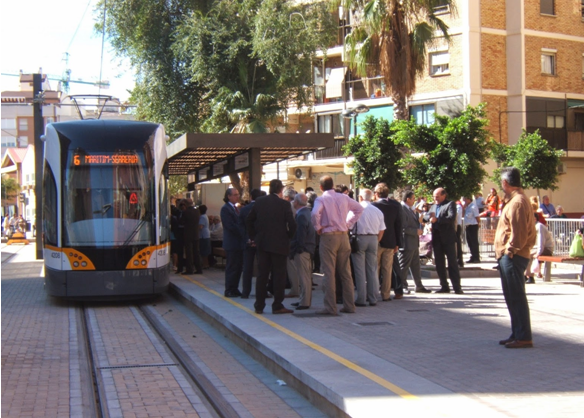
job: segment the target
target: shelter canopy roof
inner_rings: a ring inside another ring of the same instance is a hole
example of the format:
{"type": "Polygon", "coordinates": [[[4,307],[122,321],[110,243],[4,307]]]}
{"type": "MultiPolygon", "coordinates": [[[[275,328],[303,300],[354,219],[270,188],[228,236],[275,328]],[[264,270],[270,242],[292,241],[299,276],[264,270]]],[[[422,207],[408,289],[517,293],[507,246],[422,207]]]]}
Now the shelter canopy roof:
{"type": "Polygon", "coordinates": [[[182,136],[167,146],[167,151],[169,162],[169,175],[185,175],[227,160],[253,149],[259,149],[260,159],[260,164],[264,165],[303,155],[334,146],[334,134],[313,133],[309,134],[279,133],[249,134],[197,134],[189,133],[182,136]]]}

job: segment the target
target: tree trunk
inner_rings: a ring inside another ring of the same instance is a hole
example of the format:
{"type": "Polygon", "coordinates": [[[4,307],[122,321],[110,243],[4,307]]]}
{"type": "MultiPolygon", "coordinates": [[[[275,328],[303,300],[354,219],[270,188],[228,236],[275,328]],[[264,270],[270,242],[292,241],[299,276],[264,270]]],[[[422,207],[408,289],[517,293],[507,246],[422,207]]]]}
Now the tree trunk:
{"type": "Polygon", "coordinates": [[[394,104],[394,120],[409,120],[409,111],[407,105],[407,100],[399,94],[394,94],[392,97],[394,104]]]}

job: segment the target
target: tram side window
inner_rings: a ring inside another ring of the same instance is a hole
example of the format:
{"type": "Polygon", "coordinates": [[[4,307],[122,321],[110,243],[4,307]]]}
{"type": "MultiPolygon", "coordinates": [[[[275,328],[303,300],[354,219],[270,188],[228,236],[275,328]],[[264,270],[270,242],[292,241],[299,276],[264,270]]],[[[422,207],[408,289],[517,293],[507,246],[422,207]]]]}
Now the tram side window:
{"type": "Polygon", "coordinates": [[[57,246],[58,242],[57,237],[57,224],[58,220],[57,211],[57,204],[58,200],[56,182],[49,165],[45,162],[43,181],[43,220],[42,224],[43,234],[43,239],[45,244],[57,246]]]}
{"type": "Polygon", "coordinates": [[[166,165],[160,178],[159,196],[160,202],[159,206],[160,234],[160,243],[164,243],[169,241],[170,228],[169,217],[169,204],[168,187],[166,173],[168,169],[166,165]]]}

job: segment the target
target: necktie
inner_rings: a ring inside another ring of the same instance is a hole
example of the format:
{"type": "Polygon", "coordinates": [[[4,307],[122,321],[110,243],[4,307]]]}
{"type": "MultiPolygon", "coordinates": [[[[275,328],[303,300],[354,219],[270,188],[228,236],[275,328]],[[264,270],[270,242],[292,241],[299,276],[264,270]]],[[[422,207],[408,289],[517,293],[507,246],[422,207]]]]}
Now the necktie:
{"type": "Polygon", "coordinates": [[[238,207],[236,206],[234,206],[234,207],[236,214],[240,215],[239,214],[240,212],[238,207]]]}

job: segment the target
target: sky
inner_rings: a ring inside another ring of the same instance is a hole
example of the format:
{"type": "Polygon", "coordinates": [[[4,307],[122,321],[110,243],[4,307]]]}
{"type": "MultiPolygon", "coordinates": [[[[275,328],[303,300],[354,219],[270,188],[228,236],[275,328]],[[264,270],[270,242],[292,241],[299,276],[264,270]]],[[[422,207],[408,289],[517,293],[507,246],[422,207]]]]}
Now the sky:
{"type": "MultiPolygon", "coordinates": [[[[71,70],[70,94],[106,94],[125,100],[129,97],[128,91],[134,87],[133,74],[128,61],[116,58],[106,38],[103,50],[103,62],[101,57],[102,51],[102,36],[94,31],[95,16],[94,9],[98,0],[0,0],[0,10],[2,15],[1,34],[1,73],[18,74],[21,69],[24,73],[37,73],[42,67],[42,73],[60,79],[66,67],[71,70]],[[100,78],[100,65],[102,74],[101,79],[110,81],[110,88],[99,91],[94,85],[74,83],[75,79],[93,83],[100,78]],[[69,56],[68,66],[63,58],[68,51],[69,56]]],[[[18,90],[19,77],[1,75],[1,91],[18,90]]],[[[58,80],[50,80],[51,89],[57,89],[58,80]]]]}

